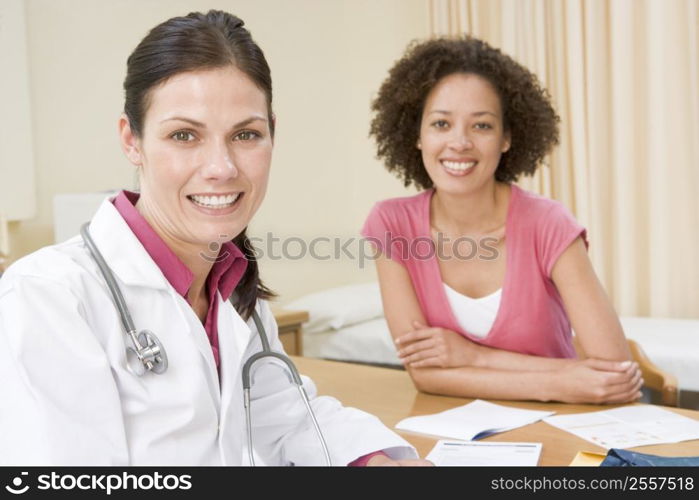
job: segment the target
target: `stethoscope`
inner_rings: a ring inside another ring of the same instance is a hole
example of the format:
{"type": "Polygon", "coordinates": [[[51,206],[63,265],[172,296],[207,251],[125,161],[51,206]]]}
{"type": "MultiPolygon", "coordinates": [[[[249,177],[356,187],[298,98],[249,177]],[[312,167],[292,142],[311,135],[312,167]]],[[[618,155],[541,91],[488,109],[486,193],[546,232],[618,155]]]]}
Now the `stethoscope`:
{"type": "MultiPolygon", "coordinates": [[[[80,232],[89,251],[105,280],[119,314],[124,329],[133,346],[126,347],[127,363],[130,371],[139,377],[150,371],[161,375],[168,369],[168,358],[163,345],[154,333],[148,330],[137,331],[120,289],[112,272],[89,234],[89,222],[82,225],[80,232]]],[[[331,461],[326,442],[323,436],[298,371],[293,362],[286,355],[271,350],[262,321],[254,309],[252,314],[262,345],[262,351],[252,355],[245,362],[242,369],[243,393],[246,420],[248,451],[250,464],[255,466],[251,418],[251,407],[250,390],[252,382],[251,371],[254,364],[264,358],[275,358],[286,365],[290,382],[295,384],[311,419],[324,453],[326,464],[330,467],[331,461]]],[[[235,296],[231,300],[235,307],[235,296]]]]}

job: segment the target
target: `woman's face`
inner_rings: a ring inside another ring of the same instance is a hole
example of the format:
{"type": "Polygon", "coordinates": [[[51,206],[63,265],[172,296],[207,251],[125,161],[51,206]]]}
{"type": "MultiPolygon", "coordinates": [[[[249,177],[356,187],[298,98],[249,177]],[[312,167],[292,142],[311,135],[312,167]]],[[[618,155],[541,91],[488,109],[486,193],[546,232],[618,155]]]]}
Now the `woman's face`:
{"type": "Polygon", "coordinates": [[[125,115],[120,120],[122,144],[129,159],[138,166],[141,192],[138,207],[159,233],[172,242],[205,246],[232,239],[246,227],[263,200],[267,185],[273,146],[265,94],[241,71],[233,66],[223,68],[179,73],[150,91],[141,137],[133,137],[125,115]]]}
{"type": "Polygon", "coordinates": [[[474,74],[454,73],[441,79],[429,93],[423,110],[418,143],[427,172],[437,190],[455,194],[471,193],[494,181],[494,175],[502,153],[508,150],[510,145],[509,135],[504,131],[501,104],[496,91],[488,81],[474,74]]]}

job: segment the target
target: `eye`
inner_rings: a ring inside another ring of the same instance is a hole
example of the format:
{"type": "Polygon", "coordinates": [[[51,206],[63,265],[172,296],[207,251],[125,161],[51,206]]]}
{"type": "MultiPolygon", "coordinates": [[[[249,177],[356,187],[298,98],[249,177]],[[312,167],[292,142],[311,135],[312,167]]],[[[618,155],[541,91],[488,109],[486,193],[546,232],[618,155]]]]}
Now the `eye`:
{"type": "Polygon", "coordinates": [[[194,140],[195,138],[194,134],[188,131],[175,131],[170,137],[176,141],[179,142],[190,142],[194,140]]]}
{"type": "Polygon", "coordinates": [[[484,122],[479,122],[474,125],[474,126],[476,129],[483,130],[489,130],[493,128],[493,127],[490,123],[484,122]]]}
{"type": "Polygon", "coordinates": [[[436,121],[432,123],[432,126],[438,129],[443,129],[448,128],[449,124],[446,120],[440,119],[441,120],[436,120],[436,121]]]}
{"type": "Polygon", "coordinates": [[[256,139],[261,137],[261,134],[255,131],[251,130],[245,130],[240,132],[234,136],[234,140],[243,141],[248,141],[256,139]]]}

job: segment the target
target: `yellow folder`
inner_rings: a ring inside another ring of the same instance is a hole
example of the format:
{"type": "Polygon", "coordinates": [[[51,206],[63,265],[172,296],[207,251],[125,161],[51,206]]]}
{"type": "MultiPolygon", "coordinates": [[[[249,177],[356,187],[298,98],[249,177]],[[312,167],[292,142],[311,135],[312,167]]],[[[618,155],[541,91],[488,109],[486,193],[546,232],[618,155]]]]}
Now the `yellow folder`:
{"type": "Polygon", "coordinates": [[[585,452],[581,451],[577,453],[577,454],[569,465],[570,466],[599,466],[606,456],[606,454],[601,454],[593,452],[585,452]]]}

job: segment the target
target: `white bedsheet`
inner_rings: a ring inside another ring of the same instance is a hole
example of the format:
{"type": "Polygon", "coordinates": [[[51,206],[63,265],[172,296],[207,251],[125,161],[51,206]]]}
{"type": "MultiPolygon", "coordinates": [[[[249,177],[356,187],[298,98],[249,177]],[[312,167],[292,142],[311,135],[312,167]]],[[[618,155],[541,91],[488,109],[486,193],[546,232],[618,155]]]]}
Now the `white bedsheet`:
{"type": "Polygon", "coordinates": [[[636,341],[642,348],[653,363],[663,370],[677,377],[680,389],[684,390],[699,391],[699,320],[635,317],[621,317],[621,322],[627,337],[636,341]]]}
{"type": "Polygon", "coordinates": [[[303,356],[337,360],[400,365],[385,319],[381,317],[339,329],[309,334],[304,332],[303,343],[303,356]]]}

